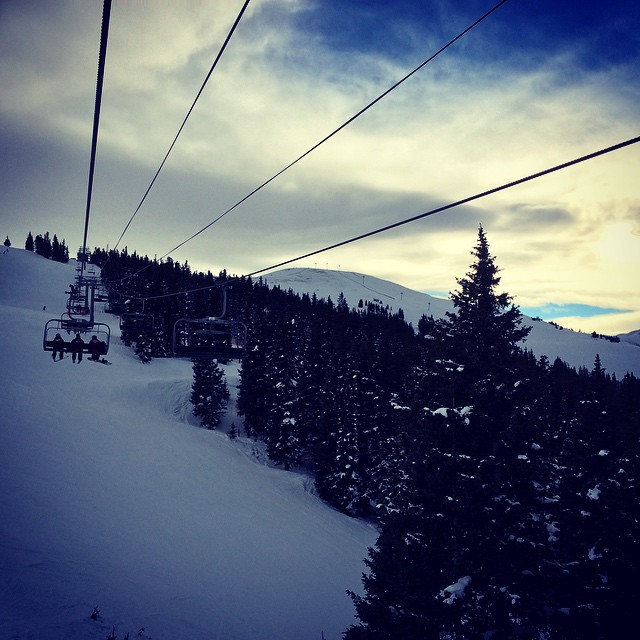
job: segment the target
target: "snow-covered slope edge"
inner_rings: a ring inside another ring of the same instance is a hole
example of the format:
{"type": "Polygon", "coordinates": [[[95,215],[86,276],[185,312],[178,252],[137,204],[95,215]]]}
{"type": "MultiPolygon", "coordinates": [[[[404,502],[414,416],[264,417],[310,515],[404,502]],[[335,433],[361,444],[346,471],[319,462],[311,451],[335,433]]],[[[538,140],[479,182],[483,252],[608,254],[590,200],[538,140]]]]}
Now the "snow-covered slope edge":
{"type": "MultiPolygon", "coordinates": [[[[285,291],[290,290],[301,295],[305,293],[326,299],[330,297],[335,302],[342,291],[350,307],[356,308],[360,300],[379,303],[393,311],[403,310],[405,320],[415,327],[423,314],[432,315],[436,318],[444,318],[447,311],[455,310],[450,301],[412,290],[397,284],[367,275],[358,273],[307,268],[303,269],[289,268],[267,274],[262,279],[271,286],[278,286],[285,291]]],[[[619,379],[629,371],[640,377],[640,349],[633,339],[614,343],[604,339],[594,339],[588,334],[562,329],[542,321],[536,321],[525,316],[523,321],[533,327],[532,331],[523,346],[533,351],[537,356],[546,355],[552,363],[557,356],[575,368],[584,366],[592,370],[597,353],[602,363],[608,373],[615,373],[619,379]]]]}
{"type": "Polygon", "coordinates": [[[628,342],[637,346],[640,346],[640,330],[637,330],[622,334],[618,336],[622,341],[628,342]]]}
{"type": "Polygon", "coordinates": [[[142,636],[162,640],[254,640],[261,637],[282,640],[337,640],[355,617],[346,589],[360,590],[364,556],[377,535],[374,528],[333,511],[307,491],[307,478],[260,465],[222,434],[194,428],[187,418],[180,389],[188,391],[191,368],[187,361],[161,359],[144,366],[120,345],[113,316],[98,318],[112,325],[111,366],[85,362],[74,366],[68,358],[56,363],[41,347],[43,324],[63,311],[65,287],[73,280],[73,266],[54,263],[13,248],[0,257],[0,391],[0,638],[76,638],[103,640],[114,627],[118,637],[146,628],[142,636]],[[89,619],[96,605],[101,612],[97,621],[89,619]]]}

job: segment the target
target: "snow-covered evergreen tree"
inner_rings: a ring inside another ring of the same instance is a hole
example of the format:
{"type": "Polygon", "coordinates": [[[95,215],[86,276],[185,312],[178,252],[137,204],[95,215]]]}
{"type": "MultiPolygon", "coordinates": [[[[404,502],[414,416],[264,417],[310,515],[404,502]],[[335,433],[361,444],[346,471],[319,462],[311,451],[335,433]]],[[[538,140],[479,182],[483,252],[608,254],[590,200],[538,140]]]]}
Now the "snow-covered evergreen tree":
{"type": "Polygon", "coordinates": [[[193,359],[193,371],[194,377],[192,387],[191,401],[193,405],[193,414],[201,419],[202,426],[208,429],[215,429],[219,424],[226,408],[229,397],[229,393],[223,371],[215,359],[193,359]]]}
{"type": "Polygon", "coordinates": [[[253,328],[250,347],[244,358],[240,372],[240,380],[237,403],[238,413],[244,418],[244,428],[247,435],[254,438],[262,437],[266,430],[266,419],[269,414],[271,403],[270,388],[267,383],[268,375],[268,348],[266,338],[259,330],[262,325],[258,324],[253,328]]]}
{"type": "Polygon", "coordinates": [[[149,363],[152,359],[152,336],[149,334],[140,334],[137,338],[135,342],[135,347],[134,351],[136,355],[143,363],[149,363]]]}
{"type": "Polygon", "coordinates": [[[299,464],[303,455],[303,449],[296,414],[296,402],[295,381],[288,377],[275,384],[274,402],[269,419],[269,423],[265,437],[269,458],[278,464],[282,465],[286,471],[299,464]]]}
{"type": "MultiPolygon", "coordinates": [[[[530,548],[520,527],[529,514],[519,506],[509,469],[525,462],[524,442],[510,448],[509,424],[518,408],[518,369],[527,359],[518,355],[517,344],[530,330],[520,327],[520,315],[507,294],[494,293],[499,280],[482,227],[475,251],[476,261],[466,278],[458,280],[462,291],[451,295],[457,308],[442,331],[437,324],[423,324],[424,335],[435,332],[441,342],[431,353],[425,342],[425,361],[421,367],[421,381],[412,395],[419,426],[409,439],[407,488],[397,510],[383,519],[383,530],[376,549],[371,551],[369,562],[370,573],[364,580],[366,596],[353,596],[361,624],[348,632],[347,638],[439,637],[443,634],[461,638],[500,637],[533,634],[535,613],[542,609],[531,602],[531,617],[524,616],[519,593],[526,572],[536,570],[541,564],[518,551],[530,548]]],[[[534,541],[546,533],[545,523],[540,523],[532,535],[534,541]]]]}

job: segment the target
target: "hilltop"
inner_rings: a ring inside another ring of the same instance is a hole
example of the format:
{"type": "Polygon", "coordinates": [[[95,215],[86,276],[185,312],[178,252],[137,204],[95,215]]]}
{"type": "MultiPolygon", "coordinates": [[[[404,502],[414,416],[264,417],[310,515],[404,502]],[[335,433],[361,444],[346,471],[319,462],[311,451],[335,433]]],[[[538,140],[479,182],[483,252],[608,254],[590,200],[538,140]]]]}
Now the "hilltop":
{"type": "MultiPolygon", "coordinates": [[[[341,292],[351,307],[356,309],[360,300],[378,303],[394,312],[402,309],[405,320],[416,328],[421,315],[431,315],[437,319],[446,317],[446,313],[454,310],[451,301],[415,291],[394,283],[361,273],[308,268],[302,269],[289,268],[274,272],[262,277],[269,286],[277,286],[285,291],[290,290],[298,294],[314,294],[319,298],[330,298],[335,302],[341,292]]],[[[552,363],[557,356],[572,366],[592,368],[597,353],[608,372],[620,378],[627,372],[640,376],[640,350],[638,346],[638,332],[620,336],[620,343],[615,343],[603,338],[594,338],[588,334],[560,328],[556,325],[524,316],[524,323],[533,327],[530,334],[523,346],[533,351],[537,356],[546,355],[552,363]]]]}

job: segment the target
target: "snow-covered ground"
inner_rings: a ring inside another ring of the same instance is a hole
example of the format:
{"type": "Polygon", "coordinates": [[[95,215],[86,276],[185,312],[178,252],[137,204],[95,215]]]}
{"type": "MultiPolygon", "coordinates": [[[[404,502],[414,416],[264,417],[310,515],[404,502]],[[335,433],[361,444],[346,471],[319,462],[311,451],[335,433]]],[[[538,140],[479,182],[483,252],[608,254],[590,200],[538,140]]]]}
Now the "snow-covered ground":
{"type": "MultiPolygon", "coordinates": [[[[326,640],[337,640],[355,617],[346,589],[359,591],[367,548],[375,543],[375,528],[332,511],[312,494],[309,478],[268,467],[257,445],[198,428],[190,412],[191,365],[185,360],[156,360],[144,366],[118,340],[117,317],[98,314],[113,330],[108,366],[87,362],[74,366],[69,358],[57,363],[41,349],[44,323],[64,311],[65,290],[74,278],[74,264],[62,265],[13,247],[0,257],[0,638],[18,640],[75,638],[103,640],[114,629],[120,639],[126,634],[162,640],[326,640]],[[89,617],[98,606],[98,620],[89,617]]],[[[354,307],[361,298],[402,310],[415,327],[423,312],[442,318],[451,303],[366,275],[325,270],[289,269],[267,276],[270,283],[336,300],[341,290],[354,307]]],[[[528,345],[537,355],[560,356],[573,365],[592,367],[597,352],[608,372],[640,374],[640,348],[630,342],[616,344],[535,321],[528,345]]],[[[237,385],[237,368],[226,367],[229,385],[237,385]]],[[[222,430],[239,421],[232,406],[222,430]]]]}
{"type": "MultiPolygon", "coordinates": [[[[0,638],[16,640],[77,638],[103,640],[114,628],[117,636],[145,637],[157,640],[304,640],[337,639],[354,620],[354,609],[345,589],[360,591],[364,557],[377,536],[374,527],[335,512],[312,495],[309,478],[263,465],[249,441],[231,441],[222,433],[199,429],[190,414],[191,364],[181,360],[156,360],[145,366],[120,344],[116,317],[102,314],[96,319],[111,325],[110,366],[87,362],[73,365],[69,358],[56,363],[41,347],[44,323],[64,311],[64,291],[74,278],[74,266],[55,263],[13,247],[0,258],[0,638]],[[89,617],[98,606],[98,620],[89,617]]],[[[237,369],[227,367],[229,385],[237,385],[237,369]]],[[[239,422],[232,409],[225,423],[239,422]]]]}
{"type": "Polygon", "coordinates": [[[636,330],[626,333],[622,334],[621,333],[619,337],[623,340],[630,343],[640,346],[640,330],[636,330]]]}
{"type": "MultiPolygon", "coordinates": [[[[342,291],[350,307],[357,307],[360,300],[378,303],[396,312],[402,308],[406,322],[411,322],[416,329],[422,315],[432,315],[436,318],[444,318],[447,311],[454,311],[452,303],[448,300],[427,295],[375,277],[359,273],[316,269],[297,269],[291,268],[274,272],[262,277],[267,284],[300,293],[316,294],[318,298],[330,298],[335,302],[342,291]]],[[[584,366],[591,370],[595,361],[596,353],[600,355],[602,365],[608,373],[615,373],[619,380],[629,371],[640,377],[640,353],[638,331],[620,337],[622,342],[614,343],[604,339],[595,339],[589,334],[558,328],[548,323],[525,317],[525,322],[533,327],[524,345],[539,357],[544,354],[553,362],[557,356],[576,368],[584,366]]]]}

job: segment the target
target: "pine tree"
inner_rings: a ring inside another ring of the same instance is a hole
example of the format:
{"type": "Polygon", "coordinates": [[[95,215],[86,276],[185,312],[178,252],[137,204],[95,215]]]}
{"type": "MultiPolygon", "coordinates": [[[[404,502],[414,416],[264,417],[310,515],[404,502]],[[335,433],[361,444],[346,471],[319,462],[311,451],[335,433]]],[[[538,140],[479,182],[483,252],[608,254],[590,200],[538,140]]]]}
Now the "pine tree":
{"type": "Polygon", "coordinates": [[[33,252],[35,249],[34,240],[31,232],[29,232],[25,243],[25,250],[33,252]]]}
{"type": "Polygon", "coordinates": [[[62,262],[62,251],[61,246],[56,234],[54,234],[51,247],[51,258],[55,261],[62,262]]]}
{"type": "Polygon", "coordinates": [[[265,436],[274,396],[273,369],[271,358],[273,346],[273,334],[274,328],[269,315],[264,307],[253,315],[249,349],[243,360],[240,375],[237,404],[238,413],[244,418],[244,428],[247,436],[254,438],[261,438],[265,436]]]}
{"type": "Polygon", "coordinates": [[[451,293],[451,299],[457,310],[453,313],[447,313],[449,331],[469,363],[473,368],[486,370],[496,363],[500,363],[516,349],[518,343],[526,339],[532,327],[521,326],[521,314],[517,306],[512,304],[512,297],[506,293],[496,293],[496,289],[500,282],[499,271],[489,251],[489,246],[482,225],[478,231],[478,241],[471,254],[476,258],[465,278],[456,279],[461,290],[451,293]]]}
{"type": "Polygon", "coordinates": [[[69,259],[68,249],[66,245],[64,239],[61,243],[58,239],[54,233],[53,239],[51,243],[51,259],[55,261],[63,263],[67,263],[69,259]]]}
{"type": "Polygon", "coordinates": [[[229,399],[229,393],[223,371],[214,359],[197,359],[193,361],[194,377],[192,387],[191,401],[193,405],[193,414],[201,419],[202,426],[208,429],[215,429],[219,424],[229,399]]]}
{"type": "Polygon", "coordinates": [[[7,234],[5,241],[4,240],[4,245],[5,247],[9,247],[11,246],[11,242],[7,234]]]}
{"type": "Polygon", "coordinates": [[[43,257],[48,259],[51,258],[52,250],[52,246],[50,237],[49,232],[45,232],[44,236],[38,234],[35,239],[35,252],[43,257]]]}
{"type": "Polygon", "coordinates": [[[297,352],[298,346],[295,307],[292,303],[290,308],[285,305],[281,306],[276,317],[272,319],[273,327],[268,354],[269,364],[266,377],[266,389],[270,398],[266,418],[265,431],[263,438],[266,442],[269,458],[287,470],[300,463],[303,453],[303,445],[299,426],[297,366],[298,361],[297,352]]]}
{"type": "Polygon", "coordinates": [[[151,362],[153,355],[153,349],[152,345],[153,337],[148,334],[141,334],[137,336],[134,352],[136,356],[145,364],[151,362]]]}
{"type": "Polygon", "coordinates": [[[364,578],[365,597],[353,596],[361,624],[349,630],[346,638],[447,637],[464,638],[534,636],[538,613],[542,610],[534,594],[531,599],[519,596],[529,593],[529,574],[543,564],[532,550],[547,531],[543,521],[526,533],[520,528],[529,516],[526,504],[519,502],[513,476],[519,465],[525,467],[528,451],[521,432],[511,427],[524,399],[518,395],[518,369],[529,361],[518,357],[517,343],[526,337],[530,329],[520,327],[520,314],[508,295],[494,293],[500,279],[481,226],[474,254],[477,258],[466,278],[458,279],[461,291],[451,296],[457,308],[444,326],[422,322],[423,334],[435,337],[424,350],[428,358],[420,368],[424,383],[415,389],[414,410],[420,427],[408,432],[407,461],[403,463],[408,479],[396,509],[383,519],[381,536],[367,563],[371,572],[364,578]]]}
{"type": "Polygon", "coordinates": [[[269,458],[277,464],[281,464],[286,471],[300,462],[302,457],[302,447],[296,409],[296,381],[284,371],[284,377],[274,386],[274,401],[271,407],[265,439],[269,458]]]}

